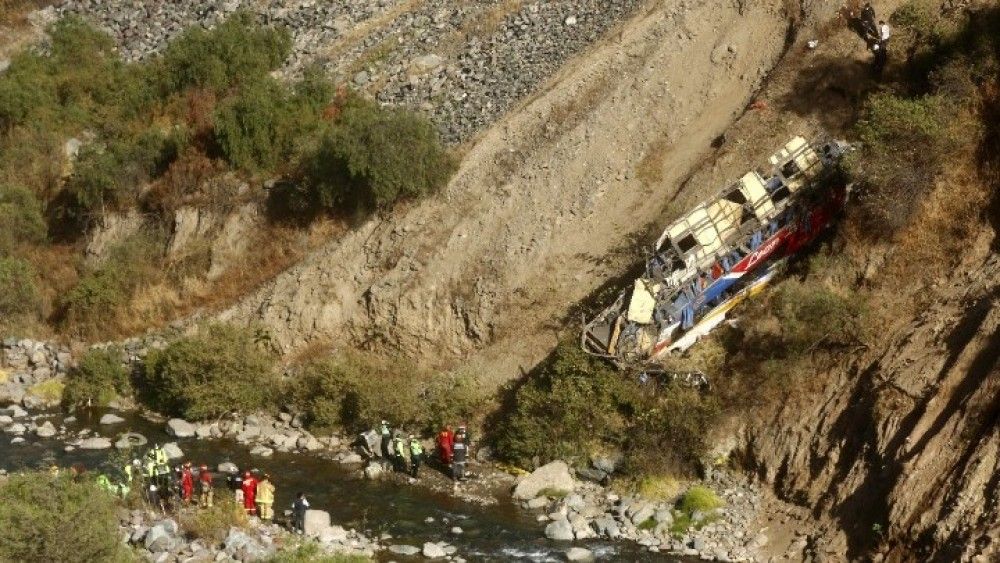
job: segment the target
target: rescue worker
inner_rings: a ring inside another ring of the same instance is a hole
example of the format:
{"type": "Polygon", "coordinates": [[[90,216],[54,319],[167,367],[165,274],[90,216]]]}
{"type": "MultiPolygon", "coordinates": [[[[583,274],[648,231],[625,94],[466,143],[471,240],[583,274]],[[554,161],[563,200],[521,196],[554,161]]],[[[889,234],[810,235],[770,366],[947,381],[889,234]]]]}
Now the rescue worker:
{"type": "Polygon", "coordinates": [[[184,463],[181,478],[181,482],[182,500],[186,503],[190,504],[193,495],[194,483],[194,477],[191,468],[191,464],[189,461],[184,463]]]}
{"type": "Polygon", "coordinates": [[[153,453],[153,457],[155,461],[156,469],[156,478],[158,487],[162,498],[166,492],[170,485],[170,474],[169,459],[166,454],[164,449],[158,444],[154,444],[153,453]]]}
{"type": "Polygon", "coordinates": [[[410,474],[412,478],[417,478],[420,465],[423,459],[424,449],[418,440],[411,434],[409,437],[410,465],[410,474]]]}
{"type": "Polygon", "coordinates": [[[451,426],[447,426],[442,429],[437,438],[438,453],[441,463],[447,467],[451,464],[452,456],[452,449],[454,441],[454,433],[452,430],[451,426]]]}
{"type": "Polygon", "coordinates": [[[298,492],[296,495],[296,499],[293,504],[293,519],[292,523],[293,527],[293,531],[296,531],[301,534],[304,534],[304,525],[305,515],[310,506],[310,505],[303,492],[298,492]]]}
{"type": "Polygon", "coordinates": [[[874,9],[870,2],[866,2],[861,13],[861,23],[865,31],[865,33],[870,39],[868,40],[877,40],[878,33],[876,26],[876,17],[874,9]]]}
{"type": "Polygon", "coordinates": [[[227,478],[228,487],[234,492],[234,498],[238,504],[242,504],[244,500],[243,493],[243,479],[238,469],[234,470],[227,478]]]}
{"type": "Polygon", "coordinates": [[[455,442],[453,448],[452,475],[452,479],[456,481],[464,479],[465,475],[465,467],[467,456],[467,447],[464,434],[458,433],[455,437],[455,442]]]}
{"type": "Polygon", "coordinates": [[[52,478],[56,478],[60,475],[60,470],[58,466],[54,464],[52,464],[49,469],[49,473],[52,478]]]}
{"type": "Polygon", "coordinates": [[[275,487],[271,482],[268,474],[264,474],[256,487],[256,502],[258,506],[260,518],[265,521],[270,521],[273,517],[273,508],[275,487]]]}
{"type": "Polygon", "coordinates": [[[200,506],[204,508],[209,508],[213,506],[213,488],[212,475],[205,464],[202,464],[199,468],[199,475],[198,479],[200,488],[200,506]]]}
{"type": "Polygon", "coordinates": [[[407,463],[405,455],[405,448],[402,437],[398,433],[392,441],[392,449],[394,464],[394,470],[398,472],[406,472],[407,468],[407,463]]]}
{"type": "Polygon", "coordinates": [[[392,459],[389,452],[391,437],[390,430],[387,421],[383,420],[382,419],[380,427],[380,435],[381,441],[380,448],[383,459],[388,460],[392,459]]]}
{"type": "Polygon", "coordinates": [[[251,515],[256,514],[256,493],[257,481],[253,476],[250,471],[246,471],[243,475],[242,485],[241,486],[243,494],[243,501],[245,510],[251,515]]]}
{"type": "Polygon", "coordinates": [[[154,484],[156,480],[156,469],[155,456],[151,452],[147,452],[145,460],[144,473],[147,483],[154,484]]]}
{"type": "Polygon", "coordinates": [[[112,494],[117,494],[117,490],[108,477],[104,474],[101,474],[97,477],[96,482],[98,486],[112,494]]]}

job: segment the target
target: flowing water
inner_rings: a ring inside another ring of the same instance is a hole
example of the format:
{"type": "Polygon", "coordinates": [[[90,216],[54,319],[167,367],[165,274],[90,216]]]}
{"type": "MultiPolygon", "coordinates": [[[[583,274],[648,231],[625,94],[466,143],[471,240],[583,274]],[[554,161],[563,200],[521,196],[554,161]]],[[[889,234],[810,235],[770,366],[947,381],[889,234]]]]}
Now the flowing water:
{"type": "MultiPolygon", "coordinates": [[[[163,424],[154,424],[136,416],[122,414],[126,422],[99,429],[96,423],[100,413],[91,414],[65,426],[72,431],[90,428],[113,439],[124,431],[139,432],[154,442],[177,441],[187,459],[196,464],[204,463],[214,469],[220,462],[231,461],[241,468],[254,467],[270,474],[277,488],[275,510],[279,515],[289,507],[296,492],[305,492],[313,508],[329,511],[333,523],[365,531],[372,535],[388,533],[394,538],[383,544],[408,544],[420,547],[426,541],[445,541],[457,547],[459,555],[470,561],[563,561],[568,544],[547,540],[542,533],[544,525],[502,495],[498,504],[486,506],[465,502],[450,495],[391,481],[371,481],[363,479],[357,469],[351,470],[334,461],[311,455],[277,452],[270,458],[252,457],[247,447],[230,440],[174,440],[163,433],[163,424]],[[463,535],[451,535],[448,531],[454,526],[462,527],[463,535]]],[[[97,469],[108,462],[109,451],[63,451],[64,444],[57,440],[41,440],[26,434],[24,444],[10,444],[10,435],[2,434],[0,438],[0,467],[10,471],[44,468],[53,462],[64,467],[81,461],[89,469],[97,469]]],[[[574,543],[592,549],[600,560],[677,562],[691,559],[651,553],[630,542],[596,541],[574,543]]],[[[52,413],[50,420],[58,427],[63,417],[52,413]]],[[[389,559],[384,552],[379,558],[389,559]]],[[[217,495],[226,492],[217,488],[217,495]]]]}

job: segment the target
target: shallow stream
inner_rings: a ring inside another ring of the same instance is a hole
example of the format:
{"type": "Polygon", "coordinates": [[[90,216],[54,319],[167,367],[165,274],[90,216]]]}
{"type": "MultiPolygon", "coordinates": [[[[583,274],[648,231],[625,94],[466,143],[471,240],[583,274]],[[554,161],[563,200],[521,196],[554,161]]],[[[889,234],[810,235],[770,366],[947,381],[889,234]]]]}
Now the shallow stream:
{"type": "MultiPolygon", "coordinates": [[[[85,418],[65,424],[70,432],[90,428],[112,439],[126,431],[139,432],[154,442],[176,441],[192,464],[206,463],[213,470],[220,462],[231,461],[241,468],[250,467],[269,473],[277,488],[275,512],[280,515],[291,503],[296,491],[305,492],[313,508],[330,511],[332,523],[365,531],[374,536],[388,532],[394,538],[382,544],[408,544],[420,547],[427,541],[445,541],[458,547],[458,555],[470,561],[564,561],[564,553],[570,544],[547,540],[542,533],[544,525],[536,521],[535,515],[519,508],[502,494],[497,504],[482,506],[422,487],[398,483],[391,480],[373,481],[364,479],[359,471],[321,457],[307,454],[277,452],[270,458],[252,457],[247,447],[230,440],[172,439],[163,432],[163,424],[153,423],[132,414],[119,413],[126,422],[100,428],[96,423],[102,413],[91,413],[85,418]],[[454,526],[462,527],[463,535],[453,535],[448,532],[454,526]]],[[[65,453],[63,442],[56,439],[42,440],[29,433],[22,444],[11,444],[9,435],[0,433],[0,467],[10,471],[45,468],[53,461],[63,467],[82,461],[89,470],[99,469],[108,459],[110,451],[76,450],[65,453]]],[[[652,553],[633,543],[595,540],[573,543],[591,549],[600,560],[681,562],[689,559],[652,553]]],[[[62,415],[53,414],[48,418],[58,427],[62,421],[62,415]]],[[[389,559],[384,552],[379,559],[389,559]]],[[[394,555],[395,560],[406,560],[394,555]]]]}

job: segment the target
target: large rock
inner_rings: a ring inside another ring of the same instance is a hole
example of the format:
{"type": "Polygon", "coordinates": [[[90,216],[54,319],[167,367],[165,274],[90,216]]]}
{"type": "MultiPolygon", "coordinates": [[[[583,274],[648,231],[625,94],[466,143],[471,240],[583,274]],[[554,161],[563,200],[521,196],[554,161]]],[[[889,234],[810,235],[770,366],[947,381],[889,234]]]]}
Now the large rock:
{"type": "Polygon", "coordinates": [[[337,525],[332,525],[321,531],[318,537],[321,543],[342,543],[346,541],[348,537],[347,530],[341,526],[337,525]]]}
{"type": "Polygon", "coordinates": [[[389,552],[399,555],[410,556],[415,555],[421,552],[421,549],[417,547],[409,545],[393,545],[388,548],[389,552]]]}
{"type": "Polygon", "coordinates": [[[422,553],[426,558],[434,559],[447,557],[447,553],[441,545],[431,542],[425,542],[423,546],[422,553]]]}
{"type": "Polygon", "coordinates": [[[558,519],[548,524],[545,529],[545,536],[551,540],[562,541],[572,541],[574,538],[574,533],[571,525],[567,519],[558,519]]]}
{"type": "Polygon", "coordinates": [[[566,551],[566,560],[576,562],[587,562],[594,561],[594,554],[590,550],[579,547],[573,547],[566,551]]]}
{"type": "Polygon", "coordinates": [[[304,532],[306,536],[317,537],[325,530],[330,527],[330,514],[326,511],[310,509],[306,511],[304,522],[304,532]]]}
{"type": "Polygon", "coordinates": [[[99,421],[99,424],[104,425],[110,425],[119,423],[124,422],[124,418],[123,418],[112,413],[108,413],[103,415],[99,421]]]}
{"type": "Polygon", "coordinates": [[[36,435],[41,438],[50,438],[56,435],[57,431],[51,421],[46,421],[35,430],[36,435]]]}
{"type": "Polygon", "coordinates": [[[571,492],[576,488],[576,483],[570,473],[567,464],[561,461],[554,461],[539,468],[530,474],[524,477],[517,483],[513,495],[515,499],[524,500],[535,498],[543,491],[559,491],[567,493],[571,492]]]}
{"type": "Polygon", "coordinates": [[[162,448],[169,459],[173,460],[180,459],[184,457],[184,453],[175,442],[168,442],[170,443],[163,444],[162,448]]]}
{"type": "Polygon", "coordinates": [[[166,431],[170,435],[179,438],[186,438],[195,436],[196,432],[196,426],[182,419],[175,418],[168,421],[166,431]]]}
{"type": "Polygon", "coordinates": [[[103,437],[93,437],[82,440],[78,447],[81,449],[88,449],[93,450],[106,449],[111,447],[112,443],[110,439],[103,437]]]}
{"type": "Polygon", "coordinates": [[[231,462],[223,462],[217,465],[217,470],[219,473],[230,474],[234,474],[238,472],[238,468],[237,465],[231,462]]]}
{"type": "Polygon", "coordinates": [[[171,520],[159,523],[154,526],[146,533],[143,541],[146,549],[154,553],[168,551],[172,546],[176,529],[176,524],[171,520]]]}
{"type": "Polygon", "coordinates": [[[383,467],[380,463],[372,462],[367,466],[365,467],[364,472],[365,477],[371,480],[374,480],[379,478],[383,475],[384,471],[383,467]]]}
{"type": "Polygon", "coordinates": [[[233,553],[253,543],[253,539],[247,534],[237,528],[233,527],[229,531],[224,543],[225,549],[228,553],[233,553]]]}

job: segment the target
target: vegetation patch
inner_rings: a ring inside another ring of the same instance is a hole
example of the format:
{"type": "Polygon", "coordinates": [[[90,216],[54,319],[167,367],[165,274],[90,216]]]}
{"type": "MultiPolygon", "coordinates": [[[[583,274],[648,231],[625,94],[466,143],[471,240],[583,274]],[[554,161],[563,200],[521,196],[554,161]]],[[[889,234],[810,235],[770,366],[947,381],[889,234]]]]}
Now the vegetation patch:
{"type": "Polygon", "coordinates": [[[306,541],[296,546],[292,549],[287,549],[280,551],[267,560],[267,563],[367,563],[372,559],[359,555],[332,554],[326,553],[320,545],[313,541],[306,541]]]}
{"type": "Polygon", "coordinates": [[[0,482],[0,524],[0,561],[93,561],[124,562],[130,560],[130,555],[120,541],[114,497],[87,480],[75,481],[67,477],[55,477],[42,473],[24,473],[10,476],[7,480],[0,482]]]}
{"type": "Polygon", "coordinates": [[[130,394],[131,390],[128,372],[122,364],[122,351],[114,346],[105,348],[94,348],[87,351],[81,358],[77,366],[69,371],[66,378],[66,385],[63,395],[63,404],[70,407],[89,406],[101,407],[106,406],[117,396],[130,394]]]}
{"type": "Polygon", "coordinates": [[[274,407],[276,394],[280,389],[274,370],[275,362],[274,354],[260,343],[259,335],[251,330],[223,324],[212,324],[202,328],[197,334],[174,341],[162,350],[154,350],[149,353],[139,388],[145,401],[162,412],[191,419],[202,419],[219,416],[233,411],[250,412],[274,407]]]}
{"type": "Polygon", "coordinates": [[[179,520],[180,527],[191,537],[214,543],[220,543],[224,541],[232,527],[246,529],[249,525],[249,519],[243,506],[229,495],[220,495],[213,502],[213,506],[208,508],[203,507],[196,510],[181,513],[179,520]]]}

